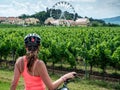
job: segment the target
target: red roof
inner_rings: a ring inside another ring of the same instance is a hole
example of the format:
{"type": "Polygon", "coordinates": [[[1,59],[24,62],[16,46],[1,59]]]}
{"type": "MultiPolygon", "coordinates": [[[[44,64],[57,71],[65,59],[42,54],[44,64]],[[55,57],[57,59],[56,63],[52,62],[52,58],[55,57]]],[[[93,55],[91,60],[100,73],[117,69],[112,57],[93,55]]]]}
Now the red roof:
{"type": "Polygon", "coordinates": [[[0,21],[6,20],[6,17],[0,17],[0,21]]]}

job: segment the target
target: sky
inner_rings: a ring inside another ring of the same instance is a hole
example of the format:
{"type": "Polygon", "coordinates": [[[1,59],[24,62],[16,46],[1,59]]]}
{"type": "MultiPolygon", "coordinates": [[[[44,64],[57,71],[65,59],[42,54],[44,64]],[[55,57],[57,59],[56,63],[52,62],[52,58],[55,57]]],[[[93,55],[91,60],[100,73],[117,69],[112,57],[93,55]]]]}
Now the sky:
{"type": "MultiPolygon", "coordinates": [[[[69,3],[71,5],[72,5],[75,11],[79,15],[83,17],[88,16],[86,17],[91,17],[96,19],[109,18],[111,17],[120,16],[120,0],[63,0],[69,3]]],[[[0,17],[4,16],[5,17],[15,16],[16,17],[21,15],[24,14],[30,15],[35,13],[38,12],[42,11],[46,11],[47,6],[48,8],[52,8],[56,3],[62,1],[60,0],[0,0],[0,17]]],[[[66,6],[64,7],[62,7],[69,11],[72,8],[66,8],[66,6]]],[[[57,6],[56,7],[57,9],[57,6]]]]}

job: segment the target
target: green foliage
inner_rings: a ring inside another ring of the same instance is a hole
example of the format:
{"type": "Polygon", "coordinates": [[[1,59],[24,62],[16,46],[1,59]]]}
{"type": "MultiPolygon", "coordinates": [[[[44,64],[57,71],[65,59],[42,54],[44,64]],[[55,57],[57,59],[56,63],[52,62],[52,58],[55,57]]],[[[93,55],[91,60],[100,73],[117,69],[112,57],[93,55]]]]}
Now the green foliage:
{"type": "Polygon", "coordinates": [[[120,45],[114,52],[112,56],[113,60],[112,58],[112,62],[114,66],[112,67],[116,67],[115,68],[120,70],[120,45]]]}
{"type": "Polygon", "coordinates": [[[25,14],[22,14],[22,15],[18,17],[24,19],[26,18],[29,18],[30,16],[25,14]]]}
{"type": "Polygon", "coordinates": [[[30,16],[30,17],[34,17],[39,19],[41,23],[42,24],[43,24],[45,20],[49,17],[49,14],[47,12],[43,11],[42,11],[40,12],[39,12],[35,14],[30,16]]]}
{"type": "Polygon", "coordinates": [[[38,34],[42,37],[41,46],[40,50],[39,57],[47,63],[49,61],[53,62],[53,64],[60,63],[68,63],[73,69],[76,65],[76,60],[79,56],[80,57],[86,60],[88,64],[90,64],[91,67],[96,66],[100,66],[104,73],[105,71],[107,66],[111,66],[115,68],[119,68],[117,67],[120,66],[120,56],[119,50],[120,42],[120,28],[118,27],[113,28],[105,27],[60,27],[17,27],[19,28],[14,27],[6,28],[8,27],[4,28],[0,28],[0,58],[2,59],[6,59],[10,56],[8,55],[12,55],[13,60],[17,58],[19,56],[21,56],[25,54],[24,42],[23,40],[25,35],[29,33],[33,33],[33,32],[38,34]]]}

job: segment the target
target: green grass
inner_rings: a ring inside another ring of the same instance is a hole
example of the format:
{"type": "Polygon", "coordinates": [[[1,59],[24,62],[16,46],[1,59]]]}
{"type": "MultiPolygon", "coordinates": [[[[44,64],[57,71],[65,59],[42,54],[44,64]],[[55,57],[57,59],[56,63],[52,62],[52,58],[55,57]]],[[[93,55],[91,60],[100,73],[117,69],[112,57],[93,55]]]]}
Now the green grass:
{"type": "MultiPolygon", "coordinates": [[[[70,89],[71,90],[120,90],[120,84],[116,82],[117,83],[111,82],[110,82],[99,80],[85,80],[81,78],[82,79],[76,79],[72,82],[68,84],[68,86],[70,89]]],[[[13,76],[13,72],[12,70],[0,69],[0,90],[9,90],[13,76]]],[[[23,80],[24,79],[20,78],[17,88],[17,90],[23,90],[24,88],[23,80]]],[[[50,73],[50,75],[53,81],[59,78],[60,76],[60,74],[54,74],[54,75],[50,73]]]]}
{"type": "Polygon", "coordinates": [[[8,90],[8,88],[10,85],[10,83],[6,82],[0,81],[0,90],[8,90]]]}
{"type": "MultiPolygon", "coordinates": [[[[10,82],[6,82],[0,81],[0,90],[9,90],[10,88],[11,83],[10,82]]],[[[22,85],[18,85],[17,90],[24,90],[24,86],[22,85]]]]}

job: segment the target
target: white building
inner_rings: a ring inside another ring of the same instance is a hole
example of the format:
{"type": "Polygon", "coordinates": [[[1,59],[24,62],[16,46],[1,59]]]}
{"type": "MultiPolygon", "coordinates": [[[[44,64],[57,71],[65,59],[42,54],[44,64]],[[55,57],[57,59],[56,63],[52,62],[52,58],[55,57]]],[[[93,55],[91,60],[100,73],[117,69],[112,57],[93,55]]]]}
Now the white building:
{"type": "Polygon", "coordinates": [[[44,24],[51,25],[56,25],[69,26],[88,26],[90,22],[88,18],[78,18],[76,21],[70,20],[56,19],[56,20],[51,17],[51,18],[46,19],[44,23],[44,24]]]}

